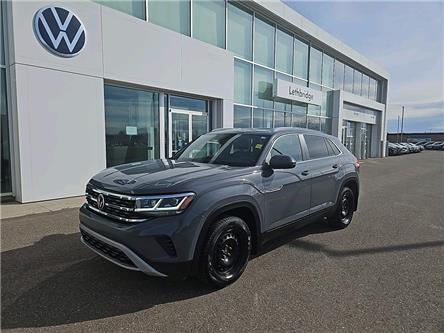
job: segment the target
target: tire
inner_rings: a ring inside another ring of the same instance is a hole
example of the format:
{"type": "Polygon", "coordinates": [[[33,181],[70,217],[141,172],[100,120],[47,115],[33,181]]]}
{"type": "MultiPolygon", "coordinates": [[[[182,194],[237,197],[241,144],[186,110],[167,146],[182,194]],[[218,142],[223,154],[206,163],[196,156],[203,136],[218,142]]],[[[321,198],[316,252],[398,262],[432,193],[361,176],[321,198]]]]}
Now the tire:
{"type": "Polygon", "coordinates": [[[242,219],[232,216],[228,216],[217,221],[209,228],[207,239],[203,249],[199,269],[199,278],[203,281],[217,288],[222,288],[236,281],[242,274],[247,266],[251,250],[251,233],[248,226],[242,219]]]}
{"type": "Polygon", "coordinates": [[[354,211],[355,203],[355,195],[353,191],[348,187],[344,187],[340,193],[338,198],[336,211],[333,215],[328,221],[332,226],[336,228],[343,229],[349,226],[352,221],[354,211]]]}

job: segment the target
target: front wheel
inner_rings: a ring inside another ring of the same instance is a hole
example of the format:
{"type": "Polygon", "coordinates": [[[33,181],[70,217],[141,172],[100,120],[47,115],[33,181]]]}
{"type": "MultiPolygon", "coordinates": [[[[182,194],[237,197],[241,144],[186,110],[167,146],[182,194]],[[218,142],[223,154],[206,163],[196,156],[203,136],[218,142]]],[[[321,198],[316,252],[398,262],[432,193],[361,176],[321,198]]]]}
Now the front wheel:
{"type": "Polygon", "coordinates": [[[210,228],[207,240],[204,249],[200,266],[200,278],[204,281],[218,288],[224,287],[234,282],[240,277],[247,266],[251,250],[251,234],[248,226],[242,219],[233,216],[229,216],[221,219],[214,223],[210,228]]]}
{"type": "Polygon", "coordinates": [[[344,187],[341,192],[339,196],[336,210],[333,216],[328,220],[330,224],[334,227],[339,228],[345,228],[351,223],[353,216],[355,204],[355,196],[353,191],[348,187],[344,187]]]}

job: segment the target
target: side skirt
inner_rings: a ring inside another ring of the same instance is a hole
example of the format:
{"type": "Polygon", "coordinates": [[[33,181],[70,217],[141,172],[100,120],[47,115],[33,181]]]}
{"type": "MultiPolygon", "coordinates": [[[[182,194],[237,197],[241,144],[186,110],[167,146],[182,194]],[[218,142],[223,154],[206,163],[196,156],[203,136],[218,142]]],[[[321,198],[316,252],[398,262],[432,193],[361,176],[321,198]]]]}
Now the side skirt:
{"type": "Polygon", "coordinates": [[[325,209],[308,216],[279,227],[265,232],[260,236],[258,247],[258,255],[263,254],[271,250],[283,245],[292,239],[297,236],[296,231],[310,224],[318,221],[331,215],[335,208],[336,207],[330,207],[325,209]]]}

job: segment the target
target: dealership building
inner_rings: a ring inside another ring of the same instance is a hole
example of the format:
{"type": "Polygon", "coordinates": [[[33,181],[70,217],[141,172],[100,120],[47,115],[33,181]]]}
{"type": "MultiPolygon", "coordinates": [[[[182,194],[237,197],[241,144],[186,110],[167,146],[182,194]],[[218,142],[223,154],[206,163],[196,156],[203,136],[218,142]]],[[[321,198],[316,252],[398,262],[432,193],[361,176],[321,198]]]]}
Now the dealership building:
{"type": "Polygon", "coordinates": [[[13,197],[20,203],[82,195],[87,181],[92,175],[109,166],[148,159],[167,158],[189,141],[206,132],[218,127],[304,127],[328,133],[338,137],[360,159],[385,156],[386,138],[386,110],[388,73],[281,2],[275,1],[173,1],[128,0],[111,2],[101,1],[68,2],[64,1],[1,1],[1,196],[13,197]]]}

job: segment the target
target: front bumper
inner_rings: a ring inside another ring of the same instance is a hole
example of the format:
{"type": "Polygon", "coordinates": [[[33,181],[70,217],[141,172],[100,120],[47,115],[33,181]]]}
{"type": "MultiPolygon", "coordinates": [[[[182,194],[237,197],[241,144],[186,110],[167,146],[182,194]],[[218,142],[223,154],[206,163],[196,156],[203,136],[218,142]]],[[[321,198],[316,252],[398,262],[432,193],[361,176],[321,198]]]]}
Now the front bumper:
{"type": "Polygon", "coordinates": [[[93,231],[82,224],[80,224],[81,235],[81,240],[86,246],[99,255],[117,265],[124,268],[132,270],[141,271],[148,275],[162,277],[166,277],[166,275],[158,271],[152,267],[126,246],[103,236],[93,231]]]}
{"type": "Polygon", "coordinates": [[[126,223],[118,222],[92,211],[84,205],[80,209],[79,216],[80,222],[81,240],[90,249],[104,258],[123,268],[139,271],[152,276],[184,277],[190,274],[193,261],[194,249],[192,237],[196,234],[194,223],[184,223],[189,218],[182,214],[178,216],[156,218],[140,223],[126,223]]]}

